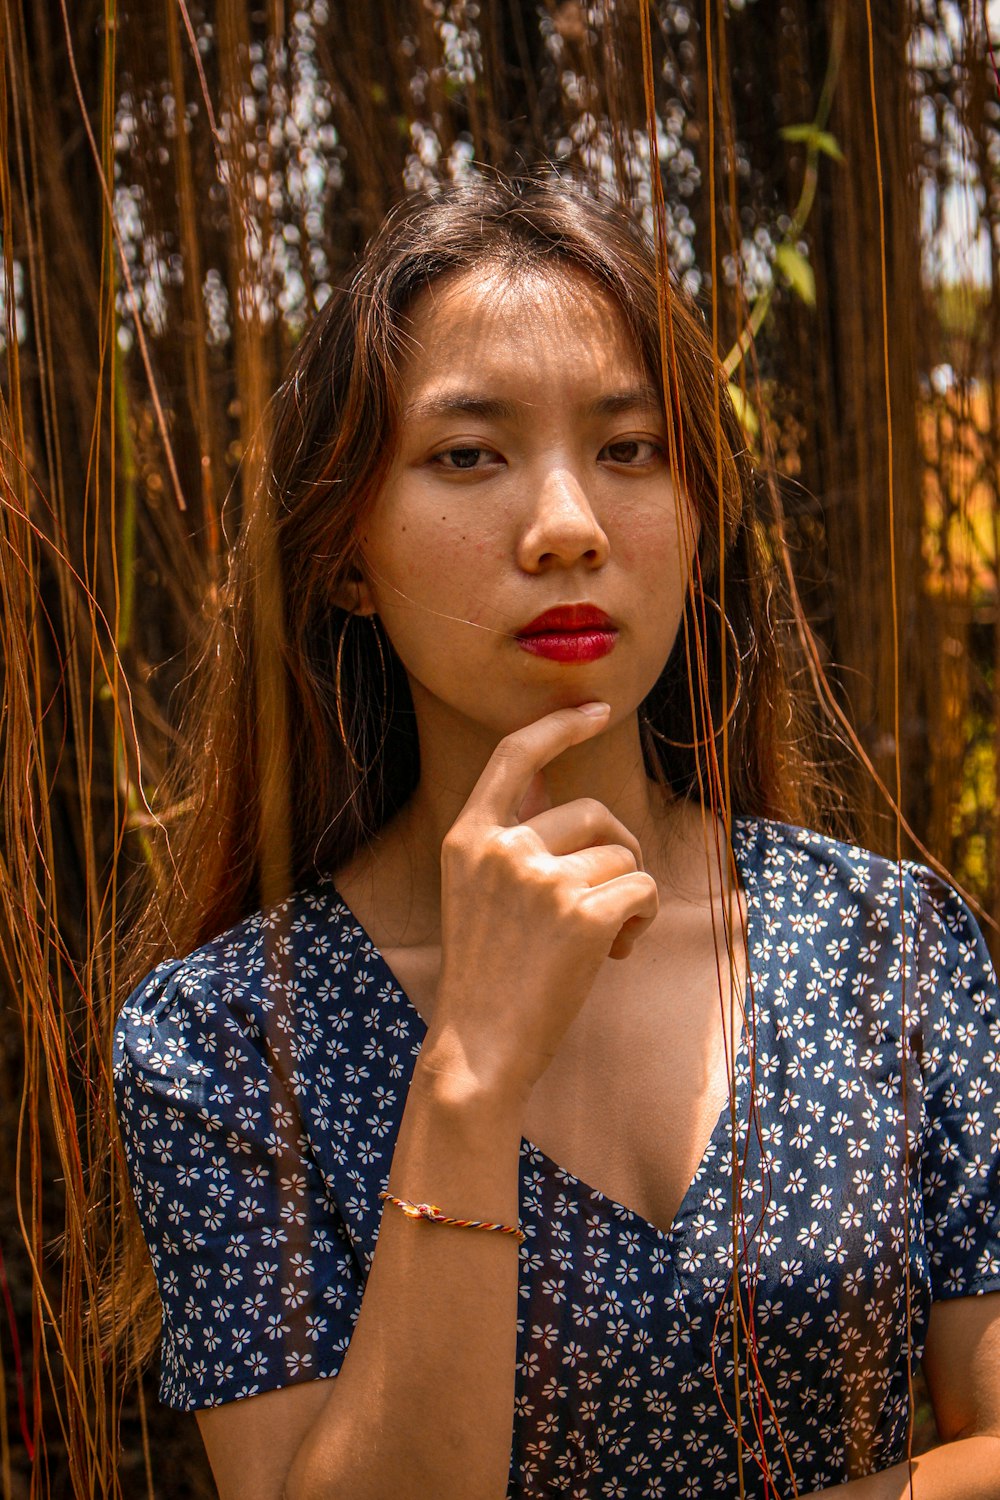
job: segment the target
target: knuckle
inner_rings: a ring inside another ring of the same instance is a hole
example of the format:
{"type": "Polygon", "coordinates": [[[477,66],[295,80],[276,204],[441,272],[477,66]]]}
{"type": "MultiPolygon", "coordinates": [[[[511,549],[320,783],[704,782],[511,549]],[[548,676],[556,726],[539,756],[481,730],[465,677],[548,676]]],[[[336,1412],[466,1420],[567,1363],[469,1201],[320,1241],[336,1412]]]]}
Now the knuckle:
{"type": "Polygon", "coordinates": [[[441,844],[441,857],[442,863],[453,863],[465,857],[468,845],[467,832],[457,823],[445,835],[441,844]]]}
{"type": "Polygon", "coordinates": [[[531,831],[522,825],[495,829],[484,841],[480,853],[480,861],[485,870],[498,874],[513,870],[518,873],[526,873],[531,869],[534,857],[537,853],[537,840],[531,831]]]}
{"type": "Polygon", "coordinates": [[[490,839],[491,846],[504,853],[518,855],[526,853],[534,849],[536,840],[530,829],[520,824],[510,826],[497,829],[490,839]]]}
{"type": "Polygon", "coordinates": [[[525,759],[525,747],[520,731],[515,731],[498,741],[491,758],[494,764],[501,767],[517,768],[521,766],[525,759]]]}
{"type": "Polygon", "coordinates": [[[605,824],[608,816],[608,810],[601,802],[594,798],[589,797],[581,799],[580,806],[585,827],[588,833],[595,832],[605,824]]]}

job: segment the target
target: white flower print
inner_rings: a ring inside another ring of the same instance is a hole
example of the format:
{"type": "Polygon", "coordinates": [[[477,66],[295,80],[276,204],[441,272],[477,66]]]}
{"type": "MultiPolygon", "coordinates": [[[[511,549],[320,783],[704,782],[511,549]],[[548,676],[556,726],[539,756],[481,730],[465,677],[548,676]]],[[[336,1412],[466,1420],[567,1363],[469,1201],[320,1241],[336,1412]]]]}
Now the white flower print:
{"type": "MultiPolygon", "coordinates": [[[[801,1493],[838,1485],[851,1476],[852,1451],[878,1470],[905,1452],[907,1386],[900,1290],[908,1239],[914,1341],[923,1339],[931,1299],[1000,1289],[1000,1003],[985,946],[960,898],[928,870],[904,865],[902,913],[898,869],[861,849],[763,819],[735,818],[732,847],[747,900],[754,1057],[745,1046],[737,1059],[736,1100],[745,1153],[733,1288],[732,1158],[725,1110],[669,1234],[586,1186],[528,1142],[522,1142],[517,1384],[509,1498],[695,1500],[736,1492],[735,1444],[716,1389],[732,1392],[731,1306],[752,1287],[758,1355],[801,1493]],[[904,1205],[903,1129],[911,1159],[910,1192],[904,1205]],[[908,987],[905,1042],[900,991],[908,987]],[[907,1059],[906,1110],[899,1065],[907,1059]]],[[[128,1162],[164,1305],[161,1398],[182,1410],[204,1408],[297,1381],[336,1376],[349,1343],[379,1232],[380,1202],[424,1025],[327,876],[284,904],[251,916],[189,957],[161,962],[127,1000],[114,1035],[116,1095],[128,1162]]],[[[780,1492],[792,1491],[782,1445],[769,1417],[762,1440],[780,1492]]],[[[746,1468],[748,1500],[764,1495],[759,1469],[746,1468]]]]}

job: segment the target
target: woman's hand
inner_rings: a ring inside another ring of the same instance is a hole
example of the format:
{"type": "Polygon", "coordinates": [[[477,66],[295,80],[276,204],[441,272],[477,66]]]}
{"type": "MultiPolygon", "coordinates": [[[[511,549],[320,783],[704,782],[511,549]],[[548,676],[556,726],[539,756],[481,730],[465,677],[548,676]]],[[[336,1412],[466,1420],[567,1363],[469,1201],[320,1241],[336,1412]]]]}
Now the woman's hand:
{"type": "Polygon", "coordinates": [[[601,704],[596,714],[572,707],[554,712],[501,740],[442,846],[442,965],[435,1009],[421,1055],[422,1067],[525,1100],[552,1059],[607,957],[625,958],[658,912],[656,881],[643,871],[641,850],[635,837],[598,800],[582,799],[543,810],[521,822],[518,814],[535,799],[540,770],[564,750],[602,732],[610,709],[601,704]]]}

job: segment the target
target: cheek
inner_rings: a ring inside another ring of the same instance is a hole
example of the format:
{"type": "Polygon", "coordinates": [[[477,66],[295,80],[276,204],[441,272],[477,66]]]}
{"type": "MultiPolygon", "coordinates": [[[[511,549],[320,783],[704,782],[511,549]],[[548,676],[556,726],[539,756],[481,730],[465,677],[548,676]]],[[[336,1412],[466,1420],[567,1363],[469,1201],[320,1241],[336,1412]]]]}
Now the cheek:
{"type": "Polygon", "coordinates": [[[693,559],[697,535],[685,516],[680,515],[672,500],[667,507],[636,507],[626,515],[622,514],[612,545],[613,554],[621,565],[633,576],[651,582],[655,580],[660,591],[666,589],[668,594],[685,586],[693,559]]]}
{"type": "MultiPolygon", "coordinates": [[[[380,611],[393,616],[402,592],[410,605],[429,605],[426,619],[438,621],[435,628],[440,630],[446,623],[435,611],[474,623],[484,623],[490,615],[489,599],[494,591],[492,584],[507,558],[498,536],[484,535],[462,518],[443,515],[431,522],[424,518],[419,523],[391,521],[361,538],[380,611]]],[[[406,632],[412,632],[420,616],[408,607],[401,622],[406,632]]]]}

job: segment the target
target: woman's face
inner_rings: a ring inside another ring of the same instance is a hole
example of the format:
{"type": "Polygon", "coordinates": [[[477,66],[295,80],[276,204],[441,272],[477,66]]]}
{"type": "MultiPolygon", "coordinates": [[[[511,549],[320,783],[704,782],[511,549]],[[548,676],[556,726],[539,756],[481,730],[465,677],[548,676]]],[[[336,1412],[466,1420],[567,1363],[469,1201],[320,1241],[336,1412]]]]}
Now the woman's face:
{"type": "Polygon", "coordinates": [[[377,612],[409,676],[421,729],[435,713],[499,737],[559,707],[600,699],[611,703],[613,723],[634,711],[658,678],[678,629],[697,530],[671,485],[661,401],[615,302],[583,273],[569,267],[513,278],[488,268],[434,283],[413,307],[402,383],[400,440],[389,475],[359,533],[365,578],[359,606],[377,612]],[[572,606],[589,606],[602,629],[571,613],[539,633],[538,616],[572,606]]]}

